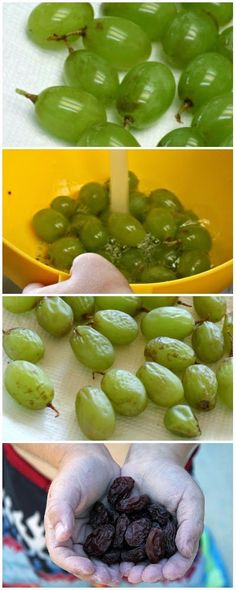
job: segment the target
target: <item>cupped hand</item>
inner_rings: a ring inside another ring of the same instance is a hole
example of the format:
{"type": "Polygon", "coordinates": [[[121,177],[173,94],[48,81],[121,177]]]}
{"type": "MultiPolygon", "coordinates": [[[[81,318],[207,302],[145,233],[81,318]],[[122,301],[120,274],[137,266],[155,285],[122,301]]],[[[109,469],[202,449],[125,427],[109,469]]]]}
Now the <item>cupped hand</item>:
{"type": "Polygon", "coordinates": [[[120,475],[120,468],[113,460],[106,448],[101,445],[95,445],[91,444],[83,451],[66,454],[56,476],[51,485],[49,490],[45,515],[45,523],[46,543],[52,561],[75,576],[94,584],[116,586],[120,580],[119,566],[108,566],[97,559],[89,559],[83,549],[83,543],[91,529],[88,524],[89,512],[92,505],[107,494],[108,489],[114,479],[120,475]]]}

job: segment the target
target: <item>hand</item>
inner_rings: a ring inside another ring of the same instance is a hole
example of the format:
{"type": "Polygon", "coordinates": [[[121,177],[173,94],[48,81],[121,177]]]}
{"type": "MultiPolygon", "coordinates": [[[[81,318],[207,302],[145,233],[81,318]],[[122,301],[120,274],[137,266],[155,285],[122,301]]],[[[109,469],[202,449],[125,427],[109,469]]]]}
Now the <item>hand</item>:
{"type": "Polygon", "coordinates": [[[176,456],[172,456],[172,445],[164,445],[169,448],[162,456],[161,449],[163,445],[154,444],[150,450],[147,445],[142,445],[142,451],[140,444],[137,454],[134,444],[120,474],[132,476],[137,483],[141,494],[147,493],[153,500],[161,503],[172,513],[177,512],[178,528],[176,539],[177,552],[169,559],[164,559],[157,564],[137,564],[123,563],[120,567],[122,576],[127,578],[130,583],[137,584],[141,582],[152,583],[160,581],[172,581],[183,577],[191,566],[198,551],[200,537],[203,529],[204,515],[204,497],[199,487],[185,470],[176,456]]]}
{"type": "Polygon", "coordinates": [[[86,253],[75,258],[72,265],[70,278],[66,280],[53,285],[45,286],[39,283],[34,283],[26,286],[22,293],[26,294],[45,295],[50,294],[54,295],[67,294],[106,294],[110,293],[115,294],[119,293],[126,294],[132,293],[127,280],[119,270],[107,260],[98,254],[86,253]]]}
{"type": "Polygon", "coordinates": [[[83,543],[91,529],[88,528],[88,517],[91,506],[99,499],[105,496],[114,478],[120,475],[120,468],[113,460],[107,449],[102,444],[81,445],[80,451],[73,449],[65,454],[55,477],[49,490],[45,515],[45,521],[46,543],[51,559],[63,569],[80,578],[94,584],[109,585],[113,586],[119,584],[120,578],[119,565],[109,566],[96,559],[89,559],[83,550],[83,543]]]}

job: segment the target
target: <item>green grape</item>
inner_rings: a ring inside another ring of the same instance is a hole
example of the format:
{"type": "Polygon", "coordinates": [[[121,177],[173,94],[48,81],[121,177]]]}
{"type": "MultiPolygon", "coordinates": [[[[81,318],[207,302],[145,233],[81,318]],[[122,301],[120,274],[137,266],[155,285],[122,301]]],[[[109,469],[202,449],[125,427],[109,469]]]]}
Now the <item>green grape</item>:
{"type": "Polygon", "coordinates": [[[91,182],[82,186],[79,192],[79,207],[82,203],[83,206],[87,207],[89,213],[96,216],[104,210],[109,204],[109,197],[105,189],[101,184],[95,182],[91,182]]]}
{"type": "Polygon", "coordinates": [[[49,243],[53,242],[64,235],[69,227],[69,223],[65,216],[51,208],[39,210],[33,217],[32,224],[35,232],[40,239],[49,243]]]}
{"type": "Polygon", "coordinates": [[[55,198],[54,198],[50,205],[51,208],[57,211],[62,214],[67,218],[69,218],[73,215],[75,206],[75,201],[71,197],[65,196],[59,196],[55,198]]]}
{"type": "Polygon", "coordinates": [[[3,333],[3,346],[4,350],[10,359],[15,360],[22,360],[29,361],[33,363],[37,363],[44,355],[44,345],[41,338],[35,331],[29,329],[23,328],[13,328],[3,333]]]}
{"type": "Polygon", "coordinates": [[[149,201],[144,193],[143,193],[136,191],[132,191],[129,195],[129,210],[130,214],[136,218],[142,223],[143,223],[148,213],[150,208],[149,201]]]}
{"type": "Polygon", "coordinates": [[[199,221],[199,219],[197,215],[191,210],[188,210],[186,209],[182,211],[178,211],[174,213],[175,219],[178,227],[184,225],[188,225],[192,224],[193,221],[199,221]]]}
{"type": "Polygon", "coordinates": [[[68,333],[72,327],[73,323],[73,313],[71,307],[64,301],[60,297],[56,296],[49,296],[43,298],[38,305],[36,309],[36,314],[37,320],[40,326],[46,331],[50,334],[56,337],[60,337],[68,333]]]}
{"type": "Polygon", "coordinates": [[[199,224],[194,222],[190,224],[181,225],[177,231],[176,238],[182,250],[202,250],[207,252],[211,249],[212,245],[212,240],[210,235],[207,229],[199,224]]]}
{"type": "Polygon", "coordinates": [[[97,54],[84,50],[76,50],[69,54],[64,65],[64,75],[65,83],[70,86],[77,87],[91,94],[101,101],[104,105],[108,105],[115,99],[118,90],[119,82],[117,71],[105,60],[97,54]]]}
{"type": "Polygon", "coordinates": [[[85,316],[93,313],[95,305],[95,299],[93,296],[89,296],[83,295],[85,296],[63,296],[62,298],[71,308],[73,312],[74,320],[75,322],[80,321],[85,316]]]}
{"type": "Polygon", "coordinates": [[[115,264],[115,261],[113,256],[111,252],[107,251],[105,250],[107,249],[101,249],[103,250],[99,250],[98,249],[97,254],[101,256],[113,264],[115,264]]]}
{"type": "Polygon", "coordinates": [[[180,307],[170,307],[161,307],[151,310],[142,318],[141,325],[141,330],[144,336],[149,340],[159,336],[166,336],[171,338],[180,339],[180,340],[185,338],[191,334],[195,326],[194,320],[190,312],[180,307]]]}
{"type": "Polygon", "coordinates": [[[158,189],[156,189],[150,193],[149,202],[150,202],[150,206],[156,208],[167,208],[172,210],[172,212],[176,213],[176,211],[182,211],[183,207],[180,201],[176,195],[172,192],[166,189],[162,188],[158,189]]]}
{"type": "Polygon", "coordinates": [[[174,217],[171,210],[168,210],[167,208],[155,207],[151,209],[146,218],[144,226],[147,232],[149,232],[161,241],[165,241],[172,240],[175,238],[177,228],[174,217]]]}
{"type": "Polygon", "coordinates": [[[162,265],[175,272],[176,270],[179,258],[179,253],[177,249],[173,246],[167,244],[163,244],[163,246],[159,254],[158,259],[158,263],[162,265]]]}
{"type": "Polygon", "coordinates": [[[95,313],[93,323],[94,328],[105,336],[110,340],[112,344],[122,345],[131,343],[137,336],[138,332],[138,326],[136,321],[130,315],[119,310],[100,310],[95,313]]]}
{"type": "Polygon", "coordinates": [[[233,84],[233,70],[231,62],[226,58],[218,53],[209,52],[204,54],[199,55],[192,60],[185,68],[181,75],[178,86],[178,90],[179,98],[183,100],[186,107],[198,107],[208,102],[210,99],[232,90],[233,84]]]}
{"type": "Polygon", "coordinates": [[[101,389],[91,386],[81,388],[77,395],[75,404],[76,414],[80,428],[87,438],[94,440],[105,440],[110,439],[115,429],[115,414],[111,403],[101,389]]]}
{"type": "Polygon", "coordinates": [[[76,357],[82,364],[96,372],[106,371],[114,362],[115,356],[113,347],[110,341],[104,336],[91,327],[83,325],[78,325],[73,331],[70,341],[72,349],[76,357]]]}
{"type": "Polygon", "coordinates": [[[232,356],[233,352],[233,314],[231,313],[227,313],[224,318],[223,328],[224,346],[224,351],[228,356],[232,356]]]}
{"type": "Polygon", "coordinates": [[[221,320],[224,316],[226,312],[226,301],[225,297],[221,296],[193,296],[193,305],[195,310],[201,319],[205,320],[209,320],[211,322],[217,322],[221,320]]]}
{"type": "Polygon", "coordinates": [[[182,278],[192,276],[209,270],[211,266],[210,260],[208,254],[200,250],[191,250],[183,252],[180,256],[179,261],[177,267],[177,277],[182,278]]]}
{"type": "Polygon", "coordinates": [[[226,359],[221,363],[217,369],[216,375],[218,386],[218,393],[219,397],[224,404],[231,410],[233,410],[233,359],[229,358],[231,359],[226,359]]]}
{"type": "Polygon", "coordinates": [[[157,265],[151,265],[147,266],[147,268],[142,271],[141,276],[141,282],[144,283],[155,283],[169,281],[177,279],[175,273],[171,270],[161,265],[155,264],[157,265]]]}
{"type": "MultiPolygon", "coordinates": [[[[49,41],[48,39],[52,34],[63,35],[69,33],[73,30],[78,30],[86,27],[93,18],[93,9],[90,3],[76,2],[77,3],[69,2],[43,2],[35,7],[28,18],[27,27],[27,33],[30,39],[35,43],[47,49],[51,49],[55,50],[60,48],[64,49],[65,45],[63,41],[59,42],[49,41]]],[[[75,36],[72,40],[76,40],[75,36]]]]}
{"type": "Polygon", "coordinates": [[[187,402],[194,408],[207,411],[212,409],[215,407],[217,394],[217,380],[214,371],[207,366],[199,364],[187,368],[184,374],[183,379],[184,395],[187,402]]]}
{"type": "Polygon", "coordinates": [[[201,432],[199,424],[197,419],[192,410],[189,406],[183,404],[179,404],[172,407],[167,410],[164,417],[164,424],[167,429],[174,434],[179,436],[191,438],[200,436],[201,432]]]}
{"type": "Polygon", "coordinates": [[[178,296],[162,296],[158,295],[156,296],[142,296],[142,308],[146,310],[150,310],[166,306],[172,306],[176,304],[178,300],[178,296]]]}
{"type": "Polygon", "coordinates": [[[211,99],[207,104],[201,106],[194,115],[192,122],[192,127],[196,128],[202,135],[207,146],[219,146],[232,133],[233,125],[233,113],[232,94],[228,93],[211,99]]]}
{"type": "Polygon", "coordinates": [[[138,280],[140,275],[140,272],[144,269],[145,265],[145,254],[138,248],[130,248],[122,254],[118,264],[118,268],[132,281],[134,282],[138,280]]]}
{"type": "Polygon", "coordinates": [[[3,295],[2,301],[3,305],[4,308],[8,311],[12,313],[24,313],[33,309],[37,304],[41,297],[37,296],[20,295],[18,296],[9,296],[3,295]]]}
{"type": "Polygon", "coordinates": [[[96,296],[96,309],[101,310],[114,309],[119,310],[132,316],[134,316],[140,311],[141,307],[141,298],[137,296],[133,295],[128,296],[110,296],[104,295],[106,296],[96,296]]]}
{"type": "Polygon", "coordinates": [[[96,221],[98,217],[84,213],[76,213],[71,220],[71,229],[76,231],[77,234],[80,235],[80,233],[83,227],[87,221],[96,221]]]}
{"type": "Polygon", "coordinates": [[[7,365],[4,375],[4,383],[7,391],[15,401],[16,401],[21,405],[32,410],[39,410],[51,405],[52,400],[54,396],[54,390],[53,385],[43,370],[31,362],[20,360],[16,360],[7,365]]]}
{"type": "Polygon", "coordinates": [[[233,132],[229,134],[219,145],[221,147],[233,147],[233,132]]]}
{"type": "Polygon", "coordinates": [[[129,191],[132,192],[136,190],[138,186],[139,182],[139,180],[138,178],[134,172],[129,170],[128,173],[128,177],[129,191]]]}
{"type": "Polygon", "coordinates": [[[193,129],[190,127],[181,127],[183,128],[173,130],[168,133],[161,139],[157,145],[159,147],[200,147],[205,145],[203,139],[198,131],[193,129]]]}
{"type": "Polygon", "coordinates": [[[125,213],[112,213],[109,217],[108,224],[108,228],[110,233],[112,237],[119,241],[122,245],[129,246],[136,246],[141,243],[144,239],[146,234],[140,222],[135,218],[129,214],[125,213]]]}
{"type": "Polygon", "coordinates": [[[189,366],[194,364],[196,360],[196,357],[193,349],[187,344],[179,340],[167,337],[156,337],[146,344],[144,353],[147,360],[154,361],[177,373],[181,373],[183,371],[189,366]]]}
{"type": "Polygon", "coordinates": [[[219,26],[223,26],[229,22],[230,22],[233,17],[233,3],[229,2],[210,2],[192,3],[187,2],[182,4],[183,7],[194,11],[203,11],[212,16],[219,26]]]}
{"type": "Polygon", "coordinates": [[[170,24],[163,38],[163,47],[165,52],[172,64],[180,68],[184,67],[188,63],[198,55],[214,49],[217,40],[218,28],[212,17],[202,12],[186,11],[181,11],[177,15],[170,24]]]}
{"type": "Polygon", "coordinates": [[[216,324],[209,321],[204,321],[204,322],[196,326],[193,332],[192,337],[192,345],[195,352],[198,358],[202,361],[208,363],[212,363],[217,361],[223,356],[224,352],[224,340],[221,328],[216,324]]]}
{"type": "Polygon", "coordinates": [[[161,2],[157,3],[147,2],[107,2],[102,4],[102,11],[105,16],[118,16],[132,21],[139,25],[143,29],[150,39],[152,41],[157,41],[161,39],[171,21],[177,13],[176,3],[165,3],[161,2]]]}
{"type": "Polygon", "coordinates": [[[119,115],[123,118],[125,124],[140,129],[146,128],[156,121],[159,117],[165,113],[174,99],[176,87],[174,76],[171,71],[165,64],[158,62],[145,62],[134,67],[126,74],[119,87],[116,104],[119,115]]]}
{"type": "Polygon", "coordinates": [[[70,270],[74,259],[85,251],[79,239],[75,237],[62,237],[49,245],[48,251],[50,263],[56,268],[62,270],[70,270]]]}
{"type": "Polygon", "coordinates": [[[86,129],[84,133],[80,137],[77,146],[84,147],[139,147],[140,144],[138,142],[128,130],[121,126],[111,122],[107,122],[107,123],[96,125],[90,128],[86,129]]]}
{"type": "Polygon", "coordinates": [[[99,219],[94,220],[96,221],[90,220],[86,221],[81,230],[80,235],[81,240],[87,251],[95,252],[103,247],[107,244],[108,240],[108,236],[107,232],[99,219]]]}
{"type": "Polygon", "coordinates": [[[227,28],[222,31],[218,38],[217,47],[217,51],[221,54],[223,55],[231,61],[233,61],[233,28],[232,26],[227,28]]]}
{"type": "Polygon", "coordinates": [[[55,86],[47,88],[38,95],[30,94],[22,90],[17,89],[16,92],[28,98],[35,106],[35,112],[38,123],[42,128],[50,134],[71,144],[76,144],[80,136],[85,130],[93,125],[106,122],[106,113],[104,107],[98,99],[86,92],[78,88],[63,86],[55,86]]]}
{"type": "Polygon", "coordinates": [[[102,380],[101,385],[102,388],[110,400],[115,411],[119,414],[126,416],[135,416],[143,412],[147,405],[147,395],[143,383],[134,375],[128,371],[120,369],[110,369],[105,375],[102,380]]]}
{"type": "Polygon", "coordinates": [[[83,35],[83,41],[85,48],[99,55],[112,64],[112,66],[120,70],[126,70],[145,60],[150,56],[151,50],[151,44],[147,36],[139,26],[125,19],[117,17],[104,17],[93,20],[87,27],[83,35]]]}
{"type": "Polygon", "coordinates": [[[184,395],[183,386],[181,380],[172,372],[167,368],[155,362],[146,362],[138,369],[137,375],[142,382],[150,399],[156,404],[164,407],[168,407],[181,401],[184,395]]]}

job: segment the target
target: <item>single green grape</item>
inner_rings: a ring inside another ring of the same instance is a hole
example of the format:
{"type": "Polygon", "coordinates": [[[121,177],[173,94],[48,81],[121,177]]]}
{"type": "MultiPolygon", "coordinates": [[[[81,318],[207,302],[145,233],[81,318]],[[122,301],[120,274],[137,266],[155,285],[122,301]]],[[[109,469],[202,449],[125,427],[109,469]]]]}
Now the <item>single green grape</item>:
{"type": "Polygon", "coordinates": [[[28,361],[33,363],[37,363],[43,356],[45,350],[43,342],[39,335],[34,331],[29,329],[23,328],[13,328],[3,333],[3,346],[4,350],[10,359],[15,360],[23,360],[28,361]]]}
{"type": "Polygon", "coordinates": [[[139,248],[128,248],[121,256],[118,265],[118,267],[121,271],[131,282],[135,282],[139,280],[140,274],[145,266],[145,253],[139,248]]]}
{"type": "MultiPolygon", "coordinates": [[[[48,39],[52,34],[65,35],[74,30],[78,30],[86,27],[93,18],[93,9],[91,4],[82,2],[43,2],[36,6],[30,14],[27,23],[27,34],[32,41],[44,48],[53,50],[61,48],[64,49],[65,45],[63,40],[58,42],[49,40],[48,39]]],[[[76,36],[70,40],[72,40],[72,41],[76,40],[76,36]]]]}
{"type": "Polygon", "coordinates": [[[95,252],[103,247],[107,244],[108,240],[108,233],[99,219],[94,220],[90,220],[86,221],[82,228],[80,232],[80,238],[83,244],[87,251],[95,252]]]}
{"type": "Polygon", "coordinates": [[[141,323],[141,330],[146,339],[151,339],[160,336],[166,336],[168,337],[182,340],[191,334],[194,328],[195,323],[191,313],[185,309],[180,307],[173,307],[166,306],[151,310],[147,314],[143,316],[141,323]]]}
{"type": "Polygon", "coordinates": [[[168,306],[172,306],[176,304],[178,300],[178,296],[162,296],[158,295],[154,296],[147,295],[149,296],[142,296],[142,308],[149,311],[153,309],[156,309],[160,307],[168,306]]]}
{"type": "Polygon", "coordinates": [[[88,128],[92,126],[106,121],[106,115],[105,108],[99,100],[90,94],[81,89],[67,86],[55,86],[44,89],[39,95],[30,94],[22,90],[17,89],[16,92],[31,100],[35,107],[35,114],[38,122],[41,127],[50,134],[73,145],[76,144],[80,136],[88,128]]]}
{"type": "Polygon", "coordinates": [[[119,310],[111,310],[101,310],[96,312],[94,316],[93,323],[93,327],[98,331],[108,338],[112,344],[121,345],[129,344],[137,337],[138,331],[138,327],[137,323],[132,316],[119,310]]]}
{"type": "Polygon", "coordinates": [[[233,132],[232,132],[218,145],[221,147],[233,147],[233,132]]]}
{"type": "Polygon", "coordinates": [[[112,237],[119,241],[122,245],[129,246],[136,246],[141,243],[144,239],[146,234],[144,229],[140,222],[134,217],[129,214],[125,213],[111,213],[108,220],[108,229],[112,237]]]}
{"type": "Polygon", "coordinates": [[[194,408],[207,411],[212,409],[216,406],[217,390],[217,380],[214,371],[205,365],[199,364],[188,367],[185,372],[183,378],[184,395],[187,402],[194,408]]]}
{"type": "Polygon", "coordinates": [[[216,324],[212,322],[208,321],[204,321],[204,322],[196,326],[193,332],[192,337],[192,345],[195,352],[198,358],[202,361],[208,363],[213,363],[219,360],[223,356],[224,352],[224,340],[221,328],[216,324]]]}
{"type": "Polygon", "coordinates": [[[233,352],[233,314],[231,313],[226,313],[225,317],[224,318],[223,328],[224,346],[224,351],[228,356],[232,356],[233,352]]]}
{"type": "Polygon", "coordinates": [[[150,399],[158,405],[165,407],[171,406],[181,401],[184,395],[183,385],[180,379],[171,371],[167,368],[155,362],[145,362],[139,369],[137,372],[137,376],[142,382],[150,399]]]}
{"type": "Polygon", "coordinates": [[[125,128],[117,124],[108,122],[102,124],[91,127],[85,130],[85,131],[80,137],[77,146],[84,147],[138,147],[140,145],[133,135],[125,128]]]}
{"type": "Polygon", "coordinates": [[[191,210],[183,209],[185,210],[180,211],[176,211],[174,214],[177,225],[179,227],[183,225],[188,225],[188,226],[193,223],[191,222],[199,221],[199,217],[191,210]]]}
{"type": "Polygon", "coordinates": [[[101,184],[95,182],[91,182],[82,186],[79,192],[79,199],[78,204],[87,207],[89,213],[96,216],[104,210],[109,204],[109,197],[106,190],[101,184]]]}
{"type": "Polygon", "coordinates": [[[181,254],[179,260],[177,267],[177,277],[182,278],[192,276],[210,270],[211,266],[209,255],[201,250],[187,250],[181,254]]]}
{"type": "Polygon", "coordinates": [[[226,302],[225,297],[221,296],[193,296],[193,305],[195,310],[201,319],[205,320],[209,320],[211,322],[217,322],[221,320],[225,316],[226,310],[226,302]]]}
{"type": "Polygon", "coordinates": [[[233,61],[233,28],[232,26],[227,28],[222,31],[218,38],[217,47],[217,51],[221,54],[223,55],[231,61],[233,61]]]}
{"type": "Polygon", "coordinates": [[[15,401],[16,401],[21,405],[32,410],[39,410],[51,405],[54,395],[54,389],[52,383],[43,370],[31,362],[20,360],[16,360],[7,365],[4,375],[4,383],[7,391],[15,401]]]}
{"type": "Polygon", "coordinates": [[[198,55],[214,49],[217,39],[218,31],[218,27],[211,16],[202,12],[186,11],[180,11],[172,21],[165,34],[162,41],[164,50],[171,63],[181,69],[198,55]]]}
{"type": "Polygon", "coordinates": [[[159,147],[201,147],[205,145],[203,139],[198,131],[193,129],[190,127],[181,127],[183,128],[173,130],[168,133],[161,139],[157,145],[159,147]]]}
{"type": "Polygon", "coordinates": [[[100,388],[90,386],[81,388],[77,395],[75,405],[76,414],[79,425],[84,435],[88,438],[94,440],[105,440],[110,439],[115,429],[115,414],[112,405],[107,397],[100,388]]]}
{"type": "Polygon", "coordinates": [[[104,336],[91,327],[84,325],[78,325],[73,331],[70,341],[72,349],[76,357],[82,364],[96,372],[106,371],[113,363],[115,358],[115,355],[113,347],[110,341],[104,336]]]}
{"type": "Polygon", "coordinates": [[[233,410],[233,359],[229,358],[222,361],[222,363],[218,366],[217,370],[216,375],[218,386],[218,393],[219,397],[224,404],[231,410],[233,410]]]}
{"type": "Polygon", "coordinates": [[[86,49],[95,53],[102,57],[119,70],[126,70],[141,62],[145,61],[150,56],[151,50],[151,43],[147,36],[139,26],[132,22],[122,18],[116,17],[102,17],[95,19],[89,23],[83,35],[83,42],[86,49]]]}
{"type": "Polygon", "coordinates": [[[158,255],[157,262],[165,267],[166,267],[174,272],[176,271],[179,258],[179,253],[178,249],[174,246],[168,245],[168,243],[164,244],[163,244],[161,249],[158,255]]]}
{"type": "Polygon", "coordinates": [[[117,295],[111,296],[107,295],[101,296],[96,296],[96,310],[103,310],[112,309],[119,310],[132,316],[134,316],[141,310],[142,301],[140,297],[133,295],[127,296],[129,295],[123,296],[117,295]]]}
{"type": "Polygon", "coordinates": [[[226,57],[215,52],[209,52],[197,56],[187,65],[181,75],[178,86],[178,91],[179,97],[187,107],[199,107],[209,101],[210,99],[232,90],[233,84],[233,71],[232,64],[226,57]]]}
{"type": "Polygon", "coordinates": [[[83,227],[87,221],[97,221],[97,217],[93,215],[91,215],[84,213],[77,213],[72,217],[71,222],[71,229],[75,231],[77,233],[76,234],[80,235],[80,233],[83,227]]]}
{"type": "Polygon", "coordinates": [[[83,317],[84,316],[92,314],[94,312],[95,302],[95,298],[92,296],[87,296],[85,295],[81,296],[74,295],[70,296],[63,296],[62,298],[71,308],[73,312],[74,320],[75,322],[80,321],[83,317]]]}
{"type": "Polygon", "coordinates": [[[167,337],[156,337],[146,344],[144,353],[147,360],[150,360],[158,363],[177,373],[181,373],[183,371],[189,366],[194,364],[196,360],[195,352],[189,345],[179,340],[167,337]]]}
{"type": "Polygon", "coordinates": [[[232,132],[233,128],[233,114],[232,93],[228,93],[211,99],[208,103],[201,106],[194,115],[192,122],[192,127],[197,129],[202,135],[207,146],[218,146],[225,141],[232,132]]]}
{"type": "Polygon", "coordinates": [[[36,317],[39,324],[42,328],[50,334],[56,337],[60,337],[66,334],[71,330],[73,323],[73,313],[71,308],[61,297],[55,296],[47,296],[42,299],[37,306],[36,311],[36,317]]]}
{"type": "Polygon", "coordinates": [[[79,50],[75,51],[72,51],[67,58],[64,65],[64,75],[65,83],[70,86],[77,87],[93,95],[106,106],[113,102],[116,97],[118,91],[119,81],[117,72],[107,61],[97,54],[84,50],[79,50]]]}
{"type": "Polygon", "coordinates": [[[33,228],[38,237],[44,241],[49,243],[53,242],[63,236],[66,232],[69,226],[69,223],[66,217],[59,212],[51,208],[47,208],[40,210],[34,214],[32,221],[33,228]]]}
{"type": "Polygon", "coordinates": [[[162,188],[151,191],[149,198],[150,206],[156,208],[167,208],[173,210],[171,211],[175,213],[178,211],[183,211],[183,207],[178,197],[172,192],[167,189],[162,188]]]}
{"type": "Polygon", "coordinates": [[[119,414],[126,416],[135,416],[143,412],[147,405],[147,397],[145,388],[142,382],[134,375],[128,371],[120,369],[110,369],[105,375],[102,380],[101,385],[102,388],[110,400],[115,411],[119,414]]]}
{"type": "Polygon", "coordinates": [[[138,191],[132,191],[129,195],[129,210],[130,214],[136,218],[142,223],[144,222],[150,208],[149,200],[144,193],[142,193],[138,191]]]}
{"type": "Polygon", "coordinates": [[[67,218],[69,218],[73,215],[75,206],[75,200],[70,197],[66,196],[58,196],[50,203],[50,207],[55,210],[62,214],[67,218]]]}
{"type": "Polygon", "coordinates": [[[167,409],[164,418],[164,424],[167,429],[174,434],[183,437],[191,438],[200,436],[201,432],[200,427],[198,421],[191,408],[184,404],[179,404],[167,409]]]}
{"type": "Polygon", "coordinates": [[[102,11],[105,16],[118,16],[132,21],[139,25],[145,32],[151,41],[157,41],[161,39],[171,21],[177,13],[176,3],[158,2],[160,3],[148,2],[107,2],[102,4],[102,11]]]}
{"type": "Polygon", "coordinates": [[[178,230],[176,235],[176,239],[178,242],[182,250],[202,250],[207,253],[212,247],[212,240],[210,235],[207,229],[198,223],[194,223],[181,225],[178,230]]]}
{"type": "Polygon", "coordinates": [[[41,298],[38,296],[21,295],[15,296],[9,295],[11,296],[3,295],[2,299],[3,307],[8,311],[12,313],[24,313],[33,309],[37,304],[41,298]]]}
{"type": "Polygon", "coordinates": [[[219,26],[223,26],[229,22],[230,22],[233,17],[233,2],[207,2],[195,3],[188,2],[181,5],[188,10],[195,11],[200,12],[198,11],[203,11],[212,16],[219,26]]]}
{"type": "Polygon", "coordinates": [[[147,232],[149,232],[161,241],[174,240],[176,233],[177,228],[175,220],[171,210],[168,210],[168,208],[154,207],[149,212],[146,218],[144,226],[147,232]]]}
{"type": "Polygon", "coordinates": [[[122,81],[119,87],[116,104],[117,109],[125,124],[135,128],[142,129],[148,127],[167,111],[174,99],[176,88],[175,79],[170,69],[163,63],[150,61],[137,65],[128,72],[122,81]]]}
{"type": "Polygon", "coordinates": [[[48,251],[50,263],[56,268],[61,270],[70,271],[74,258],[85,252],[83,246],[78,238],[74,237],[62,237],[49,245],[48,251]]]}
{"type": "Polygon", "coordinates": [[[155,265],[151,265],[147,266],[147,268],[142,271],[141,276],[141,282],[144,283],[155,283],[175,280],[177,278],[176,277],[175,273],[171,270],[162,265],[157,264],[155,265]]]}

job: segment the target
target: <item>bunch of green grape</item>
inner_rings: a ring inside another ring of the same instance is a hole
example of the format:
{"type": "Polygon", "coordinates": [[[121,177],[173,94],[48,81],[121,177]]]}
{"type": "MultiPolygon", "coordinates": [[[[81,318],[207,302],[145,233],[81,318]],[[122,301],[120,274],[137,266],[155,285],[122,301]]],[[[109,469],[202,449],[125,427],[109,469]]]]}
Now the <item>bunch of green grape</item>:
{"type": "Polygon", "coordinates": [[[124,274],[130,283],[155,283],[173,280],[198,274],[211,268],[210,252],[212,245],[212,238],[206,226],[193,211],[184,208],[178,197],[168,189],[154,189],[148,196],[138,190],[138,179],[134,173],[129,171],[129,213],[112,212],[110,208],[109,180],[104,185],[94,182],[83,185],[76,199],[66,196],[58,196],[51,202],[50,207],[39,211],[34,215],[32,223],[37,236],[48,244],[48,254],[42,261],[60,270],[69,271],[74,258],[84,252],[95,252],[110,261],[124,274]]]}
{"type": "Polygon", "coordinates": [[[17,89],[18,93],[24,95],[34,103],[36,116],[41,127],[51,134],[71,144],[80,146],[137,147],[139,143],[130,131],[146,129],[158,121],[174,101],[176,94],[176,80],[178,84],[177,92],[180,100],[177,120],[181,123],[181,113],[187,109],[193,114],[191,126],[174,129],[159,141],[158,146],[232,146],[232,97],[233,75],[232,71],[233,29],[229,26],[233,12],[233,3],[153,3],[107,2],[100,5],[100,18],[95,18],[92,6],[88,3],[49,3],[40,3],[29,15],[27,29],[29,39],[46,50],[69,49],[69,55],[62,66],[64,85],[48,87],[37,95],[17,89]],[[157,43],[161,48],[161,61],[149,57],[157,43]],[[115,123],[107,120],[107,109],[113,105],[115,123]],[[181,75],[176,73],[176,69],[181,71],[181,75]],[[171,68],[175,68],[175,75],[171,68]]]}
{"type": "MultiPolygon", "coordinates": [[[[144,412],[150,400],[153,404],[166,409],[164,417],[164,425],[171,432],[180,436],[192,438],[201,435],[199,421],[195,413],[214,409],[218,399],[229,409],[233,410],[233,366],[232,355],[233,327],[232,316],[227,310],[225,298],[221,296],[193,296],[193,307],[200,319],[196,321],[186,305],[173,296],[147,296],[140,297],[132,296],[108,296],[18,297],[4,296],[3,307],[14,314],[33,311],[40,326],[48,333],[56,338],[69,335],[69,343],[77,361],[91,370],[91,379],[94,374],[102,374],[100,386],[87,383],[76,392],[75,411],[82,432],[89,438],[95,440],[105,440],[111,437],[115,429],[117,416],[134,417],[144,412]],[[140,332],[144,340],[144,361],[135,374],[121,367],[113,368],[117,346],[125,346],[135,341],[140,332]]],[[[4,333],[3,348],[12,361],[5,370],[4,379],[6,390],[21,405],[32,410],[37,410],[50,406],[54,393],[53,385],[43,370],[35,365],[44,355],[44,346],[39,336],[31,330],[16,327],[4,333]]]]}

